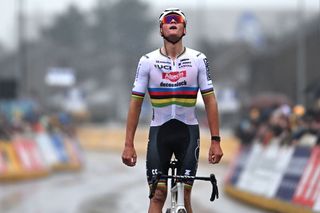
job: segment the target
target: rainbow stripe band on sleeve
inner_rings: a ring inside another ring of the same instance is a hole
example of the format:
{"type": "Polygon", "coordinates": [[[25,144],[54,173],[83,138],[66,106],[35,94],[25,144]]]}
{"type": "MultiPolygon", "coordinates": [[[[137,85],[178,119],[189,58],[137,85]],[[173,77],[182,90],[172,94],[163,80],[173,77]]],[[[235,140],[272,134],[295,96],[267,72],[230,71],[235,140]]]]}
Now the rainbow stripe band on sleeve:
{"type": "Polygon", "coordinates": [[[203,90],[201,92],[202,96],[206,96],[214,93],[214,92],[213,88],[209,88],[211,89],[203,90]]]}
{"type": "Polygon", "coordinates": [[[131,97],[139,99],[143,99],[145,95],[144,93],[143,93],[132,91],[132,93],[131,97]]]}

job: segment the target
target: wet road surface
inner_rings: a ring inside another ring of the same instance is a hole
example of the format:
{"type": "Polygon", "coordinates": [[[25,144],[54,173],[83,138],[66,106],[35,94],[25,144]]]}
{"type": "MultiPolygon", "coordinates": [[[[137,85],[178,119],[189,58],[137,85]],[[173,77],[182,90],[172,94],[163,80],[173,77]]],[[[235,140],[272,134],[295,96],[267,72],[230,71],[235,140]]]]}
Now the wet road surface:
{"type": "MultiPolygon", "coordinates": [[[[67,172],[55,173],[46,178],[18,183],[0,184],[0,212],[3,213],[122,213],[126,212],[141,213],[147,212],[148,200],[148,191],[146,182],[144,156],[138,156],[138,162],[135,168],[130,168],[123,165],[120,158],[120,153],[98,152],[86,152],[86,166],[81,172],[67,172]]],[[[211,190],[211,186],[209,182],[195,182],[192,196],[194,212],[201,213],[265,213],[265,211],[251,207],[234,200],[223,193],[222,186],[224,177],[227,171],[227,165],[221,164],[213,166],[209,165],[205,162],[200,162],[198,172],[198,176],[206,176],[213,172],[216,174],[220,187],[220,198],[212,203],[209,200],[211,190]]]]}

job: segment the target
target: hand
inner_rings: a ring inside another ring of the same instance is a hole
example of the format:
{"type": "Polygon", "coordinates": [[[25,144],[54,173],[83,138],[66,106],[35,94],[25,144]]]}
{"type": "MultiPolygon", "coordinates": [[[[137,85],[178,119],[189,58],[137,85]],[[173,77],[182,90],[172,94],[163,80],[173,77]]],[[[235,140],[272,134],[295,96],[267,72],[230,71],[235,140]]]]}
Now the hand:
{"type": "Polygon", "coordinates": [[[208,159],[209,163],[214,164],[219,163],[223,155],[223,154],[222,150],[220,146],[220,142],[218,142],[212,141],[211,144],[209,151],[208,159]]]}
{"type": "Polygon", "coordinates": [[[126,165],[131,167],[135,166],[137,159],[136,151],[135,151],[134,147],[125,147],[122,154],[122,162],[126,165]]]}

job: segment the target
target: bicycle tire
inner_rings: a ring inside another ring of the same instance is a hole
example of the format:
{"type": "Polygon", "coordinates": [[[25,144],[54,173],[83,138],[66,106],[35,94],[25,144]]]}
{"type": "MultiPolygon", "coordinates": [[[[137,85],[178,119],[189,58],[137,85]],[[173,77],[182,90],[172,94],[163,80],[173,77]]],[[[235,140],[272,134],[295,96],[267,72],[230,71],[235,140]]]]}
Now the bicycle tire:
{"type": "Polygon", "coordinates": [[[178,210],[178,213],[187,213],[186,210],[182,209],[178,210]]]}

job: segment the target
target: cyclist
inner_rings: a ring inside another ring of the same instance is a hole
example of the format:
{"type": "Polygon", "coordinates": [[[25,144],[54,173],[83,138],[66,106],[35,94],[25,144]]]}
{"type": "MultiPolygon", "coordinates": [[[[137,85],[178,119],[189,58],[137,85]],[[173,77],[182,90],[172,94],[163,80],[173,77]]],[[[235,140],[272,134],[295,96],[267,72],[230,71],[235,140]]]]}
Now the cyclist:
{"type": "MultiPolygon", "coordinates": [[[[209,163],[215,164],[219,162],[223,154],[220,144],[218,110],[212,82],[210,75],[208,60],[205,55],[200,52],[187,48],[183,44],[182,39],[186,33],[187,20],[183,12],[177,8],[168,8],[162,12],[159,18],[160,26],[160,33],[163,38],[163,45],[161,48],[142,56],[139,62],[132,92],[127,121],[125,144],[122,156],[122,162],[128,166],[135,166],[137,159],[136,152],[134,146],[134,137],[138,123],[142,104],[147,88],[149,94],[152,106],[152,119],[150,127],[146,164],[147,170],[147,178],[150,185],[152,176],[161,171],[163,174],[167,174],[170,160],[173,154],[177,158],[180,163],[178,169],[178,175],[184,175],[195,176],[198,164],[199,148],[199,129],[198,122],[195,115],[195,105],[199,88],[205,104],[211,136],[211,145],[209,150],[208,159],[209,163]]],[[[150,201],[149,213],[156,212],[161,212],[166,198],[166,181],[160,179],[157,189],[154,196],[150,201]]],[[[192,212],[190,200],[190,195],[193,181],[185,182],[185,205],[188,212],[192,212]]]]}

